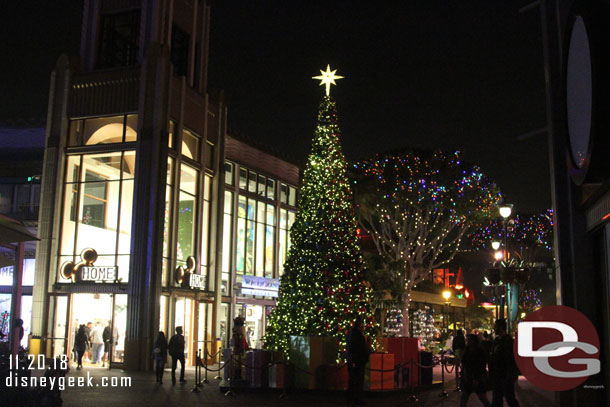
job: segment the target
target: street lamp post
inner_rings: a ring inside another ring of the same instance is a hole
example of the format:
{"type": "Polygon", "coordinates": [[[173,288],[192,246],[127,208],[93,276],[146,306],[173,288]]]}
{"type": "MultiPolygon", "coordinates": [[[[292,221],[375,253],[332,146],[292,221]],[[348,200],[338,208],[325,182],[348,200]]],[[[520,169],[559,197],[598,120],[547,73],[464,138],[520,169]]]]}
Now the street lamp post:
{"type": "Polygon", "coordinates": [[[445,308],[444,306],[445,314],[446,327],[447,333],[449,330],[449,317],[448,307],[449,307],[451,303],[450,302],[451,292],[448,290],[444,290],[446,291],[443,291],[442,295],[445,300],[445,308]]]}
{"type": "MultiPolygon", "coordinates": [[[[507,267],[510,255],[508,250],[507,227],[506,228],[508,220],[511,215],[513,204],[505,204],[499,207],[499,212],[503,219],[503,235],[504,245],[503,256],[505,267],[507,267]]],[[[509,333],[510,331],[510,284],[504,281],[504,283],[506,286],[506,297],[502,297],[500,314],[500,320],[503,316],[504,312],[504,303],[506,300],[507,324],[507,329],[509,333]]]]}

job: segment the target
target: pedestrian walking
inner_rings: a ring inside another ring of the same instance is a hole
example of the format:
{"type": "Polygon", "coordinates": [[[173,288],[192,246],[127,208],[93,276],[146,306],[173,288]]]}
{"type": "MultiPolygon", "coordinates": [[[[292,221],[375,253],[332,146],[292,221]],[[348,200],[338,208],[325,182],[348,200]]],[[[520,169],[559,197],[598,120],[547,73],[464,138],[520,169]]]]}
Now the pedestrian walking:
{"type": "Polygon", "coordinates": [[[484,331],[482,336],[482,340],[480,343],[480,345],[484,351],[486,359],[486,364],[488,360],[489,360],[492,347],[492,342],[489,333],[486,331],[484,331]]]}
{"type": "Polygon", "coordinates": [[[74,347],[76,351],[77,355],[77,370],[82,370],[82,360],[86,350],[89,344],[89,336],[87,333],[85,325],[81,325],[75,338],[75,343],[74,347]]]}
{"type": "Polygon", "coordinates": [[[185,346],[185,340],[182,334],[183,331],[181,326],[175,328],[176,334],[171,337],[168,347],[169,354],[172,356],[172,384],[176,384],[175,372],[177,367],[177,363],[179,360],[181,364],[180,379],[180,383],[186,383],[186,380],[184,379],[185,367],[185,358],[184,354],[185,346]]]}
{"type": "Polygon", "coordinates": [[[347,338],[347,362],[349,379],[348,382],[348,402],[361,405],[365,404],[362,398],[363,387],[364,381],[365,367],[370,355],[370,347],[364,335],[364,325],[362,316],[358,316],[347,338]]]}
{"type": "Polygon", "coordinates": [[[112,322],[108,320],[108,323],[104,329],[102,334],[104,345],[104,352],[102,360],[102,366],[105,367],[107,362],[109,366],[109,355],[111,351],[112,343],[112,322]]]}
{"type": "Polygon", "coordinates": [[[490,407],[491,404],[486,395],[488,379],[486,367],[487,358],[483,349],[480,345],[477,335],[471,333],[467,338],[467,344],[462,357],[462,376],[460,386],[462,392],[460,400],[460,407],[465,407],[472,392],[476,393],[482,404],[486,407],[490,407]]]}
{"type": "MultiPolygon", "coordinates": [[[[156,383],[163,384],[162,379],[164,372],[164,367],[166,363],[168,348],[168,344],[164,332],[160,331],[156,340],[153,347],[153,360],[155,361],[156,375],[156,383]]],[[[172,375],[175,370],[175,365],[172,371],[172,375]]],[[[172,381],[175,382],[175,379],[172,381]]]]}
{"type": "Polygon", "coordinates": [[[104,345],[103,333],[104,329],[99,321],[95,323],[95,328],[91,332],[92,363],[97,364],[101,362],[103,353],[104,345]]]}
{"type": "Polygon", "coordinates": [[[466,346],[466,343],[463,331],[460,329],[456,329],[454,337],[452,343],[452,350],[456,358],[456,362],[455,368],[457,369],[456,374],[457,386],[456,391],[460,390],[459,389],[460,382],[459,378],[461,374],[461,362],[462,356],[466,346]]]}
{"type": "Polygon", "coordinates": [[[519,404],[515,397],[515,382],[518,377],[518,371],[514,357],[513,350],[513,339],[507,332],[506,319],[500,319],[495,321],[495,330],[496,336],[493,343],[489,363],[490,373],[492,384],[493,396],[492,405],[495,407],[503,407],[503,399],[505,399],[510,407],[519,407],[519,404]]]}

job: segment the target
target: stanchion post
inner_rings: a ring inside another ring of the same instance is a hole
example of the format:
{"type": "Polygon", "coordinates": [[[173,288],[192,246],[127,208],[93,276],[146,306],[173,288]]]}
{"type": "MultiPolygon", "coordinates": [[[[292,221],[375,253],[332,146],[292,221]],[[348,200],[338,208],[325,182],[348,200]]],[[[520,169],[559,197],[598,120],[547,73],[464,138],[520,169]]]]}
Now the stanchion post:
{"type": "Polygon", "coordinates": [[[200,352],[201,351],[197,350],[196,356],[196,360],[195,379],[194,387],[192,390],[193,393],[199,393],[200,391],[198,384],[198,379],[199,381],[198,374],[198,367],[200,359],[200,352]]]}
{"type": "Polygon", "coordinates": [[[455,362],[454,366],[456,383],[456,387],[454,391],[457,392],[461,391],[460,390],[459,383],[459,375],[460,359],[456,357],[454,358],[455,362]]]}
{"type": "MultiPolygon", "coordinates": [[[[222,378],[220,374],[221,356],[221,350],[219,350],[217,349],[215,356],[219,357],[218,358],[218,368],[219,366],[218,374],[213,378],[216,380],[222,380],[222,378]]],[[[222,350],[222,347],[221,348],[222,350]]]]}
{"type": "Polygon", "coordinates": [[[232,386],[234,377],[234,364],[233,360],[234,356],[232,352],[230,357],[228,363],[230,363],[230,367],[229,368],[230,372],[229,381],[229,389],[225,394],[225,396],[233,396],[235,395],[233,391],[232,390],[232,386]]]}
{"type": "Polygon", "coordinates": [[[408,400],[412,402],[416,402],[420,400],[418,398],[415,394],[414,383],[413,385],[414,377],[414,362],[413,358],[410,359],[409,378],[409,382],[411,390],[411,395],[410,395],[408,400]]]}
{"type": "Polygon", "coordinates": [[[204,354],[203,367],[205,371],[204,376],[205,374],[205,377],[202,383],[205,384],[209,384],[210,382],[208,379],[208,368],[207,364],[208,356],[207,348],[204,342],[204,354]]]}
{"type": "Polygon", "coordinates": [[[439,397],[448,397],[448,394],[445,389],[445,364],[444,353],[441,353],[441,372],[442,390],[440,394],[439,393],[439,397]]]}

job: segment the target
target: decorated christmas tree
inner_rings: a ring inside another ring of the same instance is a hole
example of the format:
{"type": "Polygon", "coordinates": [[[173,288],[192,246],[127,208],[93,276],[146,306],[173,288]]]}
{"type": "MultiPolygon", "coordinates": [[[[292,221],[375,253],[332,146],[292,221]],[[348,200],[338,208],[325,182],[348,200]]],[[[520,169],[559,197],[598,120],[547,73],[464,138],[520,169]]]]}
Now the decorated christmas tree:
{"type": "Polygon", "coordinates": [[[339,346],[338,359],[344,359],[347,334],[358,315],[365,318],[365,334],[374,338],[376,327],[370,309],[371,290],[364,278],[363,268],[364,264],[358,244],[356,221],[352,201],[352,192],[346,176],[346,161],[341,149],[339,128],[335,101],[329,96],[329,85],[338,77],[328,67],[326,72],[322,72],[322,83],[327,85],[327,93],[320,105],[318,122],[303,179],[297,216],[290,232],[292,244],[288,253],[281,282],[277,306],[270,316],[264,343],[266,348],[288,353],[290,335],[306,335],[335,337],[339,346]]]}
{"type": "Polygon", "coordinates": [[[401,309],[392,309],[387,312],[386,317],[386,325],[385,332],[387,336],[392,337],[399,336],[402,330],[403,326],[403,317],[401,309]]]}
{"type": "Polygon", "coordinates": [[[427,304],[424,309],[420,309],[416,310],[413,314],[413,336],[421,338],[421,342],[422,346],[427,347],[434,339],[436,335],[436,329],[434,325],[434,319],[432,311],[427,304]]]}

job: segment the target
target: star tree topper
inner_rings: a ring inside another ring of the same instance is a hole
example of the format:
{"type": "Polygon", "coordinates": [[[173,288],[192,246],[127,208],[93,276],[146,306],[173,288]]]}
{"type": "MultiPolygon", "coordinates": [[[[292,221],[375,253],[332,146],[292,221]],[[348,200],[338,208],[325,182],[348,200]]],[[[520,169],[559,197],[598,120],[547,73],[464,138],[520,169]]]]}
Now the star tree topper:
{"type": "Polygon", "coordinates": [[[341,79],[345,77],[336,75],[335,76],[336,70],[331,71],[328,64],[326,71],[320,70],[321,75],[313,77],[313,79],[317,79],[321,81],[320,86],[325,85],[326,87],[326,95],[329,96],[330,92],[330,85],[332,84],[336,85],[335,79],[341,79]]]}

